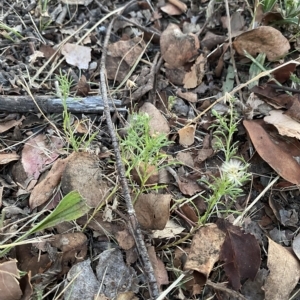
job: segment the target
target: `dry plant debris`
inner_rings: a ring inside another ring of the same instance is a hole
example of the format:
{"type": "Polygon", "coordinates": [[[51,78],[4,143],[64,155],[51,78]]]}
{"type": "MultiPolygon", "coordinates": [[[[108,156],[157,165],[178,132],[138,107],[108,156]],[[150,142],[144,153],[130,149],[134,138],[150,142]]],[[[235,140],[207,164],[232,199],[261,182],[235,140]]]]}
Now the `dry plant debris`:
{"type": "Polygon", "coordinates": [[[50,1],[7,1],[0,3],[0,166],[0,299],[10,300],[49,299],[107,299],[221,299],[286,300],[299,298],[300,216],[300,104],[299,30],[300,6],[296,1],[262,1],[252,6],[251,1],[185,1],[181,0],[125,1],[74,0],[50,1]]]}

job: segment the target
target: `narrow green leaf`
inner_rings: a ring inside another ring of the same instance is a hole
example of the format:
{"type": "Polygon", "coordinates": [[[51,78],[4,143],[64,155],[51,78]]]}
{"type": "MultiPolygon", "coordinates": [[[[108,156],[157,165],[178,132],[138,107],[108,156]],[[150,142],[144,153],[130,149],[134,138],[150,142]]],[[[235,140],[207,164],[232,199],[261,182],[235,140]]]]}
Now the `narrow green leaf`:
{"type": "MultiPolygon", "coordinates": [[[[84,215],[88,212],[90,208],[86,203],[86,202],[82,197],[77,191],[72,191],[63,198],[55,209],[44,219],[37,224],[31,229],[27,232],[18,238],[15,242],[19,242],[26,239],[29,235],[56,225],[62,222],[67,221],[71,221],[79,218],[84,215]]],[[[11,250],[12,247],[8,247],[1,251],[0,252],[0,257],[2,257],[11,250]]]]}
{"type": "Polygon", "coordinates": [[[82,197],[77,191],[72,191],[63,198],[53,212],[39,223],[30,230],[29,233],[30,234],[43,230],[47,228],[52,227],[62,222],[74,220],[82,216],[87,213],[90,208],[87,206],[86,202],[82,197]]]}

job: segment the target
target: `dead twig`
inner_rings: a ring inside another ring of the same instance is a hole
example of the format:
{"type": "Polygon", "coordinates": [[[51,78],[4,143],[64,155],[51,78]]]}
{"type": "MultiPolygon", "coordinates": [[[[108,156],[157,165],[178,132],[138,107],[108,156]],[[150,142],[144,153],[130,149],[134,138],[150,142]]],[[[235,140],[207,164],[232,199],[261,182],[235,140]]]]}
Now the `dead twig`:
{"type": "Polygon", "coordinates": [[[102,55],[100,65],[100,89],[104,104],[104,112],[105,114],[109,132],[114,150],[117,170],[122,190],[122,195],[126,203],[128,213],[129,217],[129,226],[135,239],[137,248],[142,261],[144,265],[144,271],[147,276],[150,289],[151,297],[155,299],[159,296],[159,291],[156,280],[154,275],[154,271],[150,261],[149,257],[143,238],[142,234],[135,212],[132,202],[127,181],[119,147],[119,144],[110,115],[110,107],[108,101],[106,81],[106,72],[105,65],[107,50],[108,43],[114,20],[114,19],[107,28],[107,33],[103,45],[102,55]]]}

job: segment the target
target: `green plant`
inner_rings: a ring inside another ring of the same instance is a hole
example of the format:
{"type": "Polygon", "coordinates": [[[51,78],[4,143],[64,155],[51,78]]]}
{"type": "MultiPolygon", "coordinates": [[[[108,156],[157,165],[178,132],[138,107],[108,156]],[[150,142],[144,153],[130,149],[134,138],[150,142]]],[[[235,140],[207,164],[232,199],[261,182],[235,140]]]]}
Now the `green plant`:
{"type": "Polygon", "coordinates": [[[136,191],[136,199],[140,193],[150,189],[155,190],[161,188],[156,184],[152,185],[148,183],[150,177],[166,165],[162,163],[167,160],[168,156],[162,152],[162,148],[171,144],[172,142],[168,141],[166,134],[150,134],[150,123],[149,125],[150,118],[148,114],[134,114],[130,116],[129,124],[126,135],[122,138],[120,138],[120,146],[122,155],[122,159],[126,170],[126,175],[133,187],[135,184],[132,174],[135,173],[139,182],[139,187],[136,191]]]}
{"type": "Polygon", "coordinates": [[[168,109],[171,110],[172,110],[173,107],[175,103],[175,101],[177,97],[175,96],[169,96],[168,99],[168,109]]]}
{"type": "Polygon", "coordinates": [[[81,196],[78,192],[73,191],[68,194],[61,200],[56,208],[46,217],[41,221],[26,232],[15,241],[14,244],[7,245],[0,245],[0,249],[5,249],[0,252],[0,258],[4,256],[8,252],[10,251],[13,245],[23,241],[30,235],[54,226],[62,222],[67,221],[71,221],[76,219],[84,215],[89,211],[90,207],[88,207],[85,200],[81,196]]]}
{"type": "Polygon", "coordinates": [[[277,8],[277,10],[281,15],[283,19],[278,21],[274,22],[274,24],[290,24],[299,25],[300,5],[300,1],[296,0],[262,0],[261,2],[264,13],[271,12],[275,8],[277,3],[278,10],[277,8]]]}
{"type": "Polygon", "coordinates": [[[68,98],[70,93],[70,89],[72,85],[72,80],[68,79],[68,75],[63,75],[61,72],[60,75],[56,77],[59,83],[59,97],[61,98],[63,107],[63,129],[67,139],[68,144],[72,146],[73,150],[77,152],[82,149],[86,150],[97,134],[99,132],[94,132],[90,137],[88,132],[80,136],[76,136],[76,126],[75,126],[70,113],[68,112],[67,103],[68,98]]]}
{"type": "MultiPolygon", "coordinates": [[[[237,156],[237,142],[233,142],[234,133],[236,132],[239,121],[238,116],[234,108],[234,101],[236,100],[227,93],[226,98],[229,104],[229,116],[219,114],[216,110],[212,110],[212,114],[216,117],[217,124],[212,125],[211,127],[214,131],[213,135],[216,141],[214,147],[218,150],[223,152],[225,159],[220,169],[220,177],[211,176],[213,181],[203,180],[208,186],[211,191],[210,197],[205,198],[207,205],[206,213],[200,217],[199,222],[201,224],[205,224],[214,213],[218,211],[218,205],[221,204],[221,200],[225,198],[231,202],[244,193],[241,187],[245,182],[249,180],[250,174],[246,172],[249,165],[244,161],[242,157],[237,156]]],[[[224,211],[229,212],[229,208],[224,211]]]]}

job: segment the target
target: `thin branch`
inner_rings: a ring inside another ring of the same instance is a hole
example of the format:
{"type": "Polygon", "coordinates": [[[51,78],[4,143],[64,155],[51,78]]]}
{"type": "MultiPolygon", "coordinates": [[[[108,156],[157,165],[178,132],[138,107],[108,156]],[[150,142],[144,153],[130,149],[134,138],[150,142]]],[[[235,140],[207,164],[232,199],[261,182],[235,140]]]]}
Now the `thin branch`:
{"type": "Polygon", "coordinates": [[[106,71],[105,64],[107,51],[107,47],[114,20],[113,20],[108,27],[106,36],[103,45],[102,55],[100,65],[100,86],[101,94],[104,104],[104,110],[108,127],[109,133],[111,137],[115,155],[116,163],[117,170],[122,190],[122,195],[124,199],[126,204],[130,222],[129,226],[135,239],[137,248],[143,262],[145,272],[148,277],[148,281],[152,298],[156,299],[159,295],[159,291],[156,280],[154,275],[154,271],[150,261],[148,253],[144,242],[143,237],[135,212],[132,202],[127,181],[125,174],[125,169],[123,165],[118,141],[111,118],[110,111],[110,107],[108,103],[107,89],[106,84],[106,71]]]}

